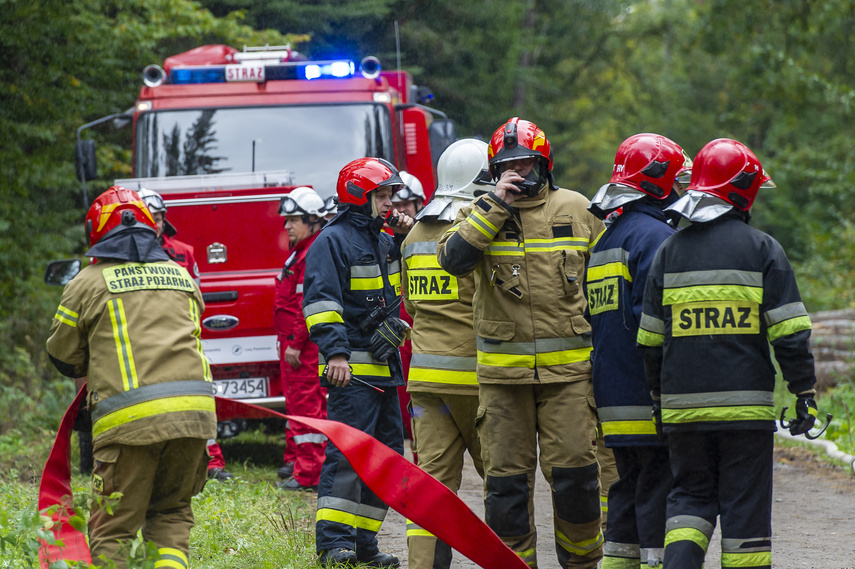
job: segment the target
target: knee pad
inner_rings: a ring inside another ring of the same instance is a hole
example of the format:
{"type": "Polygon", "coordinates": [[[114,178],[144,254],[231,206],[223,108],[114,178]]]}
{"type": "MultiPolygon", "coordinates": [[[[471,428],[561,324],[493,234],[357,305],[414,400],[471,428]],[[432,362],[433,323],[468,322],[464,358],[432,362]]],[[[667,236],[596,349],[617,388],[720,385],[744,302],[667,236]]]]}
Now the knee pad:
{"type": "Polygon", "coordinates": [[[592,522],[600,517],[598,470],[597,463],[578,468],[552,468],[553,488],[553,497],[556,513],[559,518],[569,523],[580,524],[592,522]]]}
{"type": "Polygon", "coordinates": [[[486,476],[485,516],[487,524],[501,537],[511,537],[527,535],[531,530],[528,507],[529,493],[528,476],[524,474],[503,477],[486,476]]]}

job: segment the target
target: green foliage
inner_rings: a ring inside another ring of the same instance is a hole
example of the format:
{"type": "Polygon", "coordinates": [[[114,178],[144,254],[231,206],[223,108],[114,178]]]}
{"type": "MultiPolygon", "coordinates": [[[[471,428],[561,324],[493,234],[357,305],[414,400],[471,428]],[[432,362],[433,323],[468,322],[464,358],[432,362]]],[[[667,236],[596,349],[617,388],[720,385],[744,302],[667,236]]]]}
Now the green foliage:
{"type": "Polygon", "coordinates": [[[836,386],[828,391],[819,401],[820,418],[824,417],[826,412],[834,414],[834,419],[823,436],[832,441],[843,451],[849,454],[855,455],[855,377],[849,376],[837,378],[836,386]]]}
{"type": "MultiPolygon", "coordinates": [[[[62,290],[45,286],[40,280],[47,261],[85,252],[80,184],[76,181],[72,159],[76,128],[99,117],[130,108],[141,84],[141,70],[149,63],[160,63],[166,56],[207,43],[251,44],[256,45],[285,43],[290,39],[274,31],[260,32],[242,24],[239,12],[219,19],[190,0],[94,0],[90,2],[66,2],[55,0],[6,0],[0,13],[0,52],[5,62],[0,72],[0,224],[0,385],[13,386],[34,399],[49,391],[41,383],[57,377],[42,348],[62,290]]],[[[89,184],[90,199],[108,187],[110,179],[130,176],[130,136],[127,132],[109,136],[98,150],[101,180],[89,184]]],[[[10,427],[9,415],[2,415],[0,434],[10,427]]]]}

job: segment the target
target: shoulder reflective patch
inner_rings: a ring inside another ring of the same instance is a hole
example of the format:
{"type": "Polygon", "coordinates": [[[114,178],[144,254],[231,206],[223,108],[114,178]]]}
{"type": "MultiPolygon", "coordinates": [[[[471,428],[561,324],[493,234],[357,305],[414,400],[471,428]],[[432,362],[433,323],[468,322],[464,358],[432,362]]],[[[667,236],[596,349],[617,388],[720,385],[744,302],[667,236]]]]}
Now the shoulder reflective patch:
{"type": "Polygon", "coordinates": [[[758,334],[760,330],[759,323],[759,304],[747,301],[719,301],[715,302],[703,302],[676,304],[672,306],[672,337],[687,336],[729,334],[758,334]]]}
{"type": "Polygon", "coordinates": [[[421,300],[456,300],[459,298],[458,289],[458,282],[456,278],[443,271],[431,270],[412,270],[407,272],[408,288],[408,296],[410,300],[418,301],[421,300]]]}
{"type": "Polygon", "coordinates": [[[192,293],[195,289],[195,284],[188,272],[183,268],[162,263],[128,263],[104,268],[102,272],[108,291],[115,294],[143,290],[176,290],[192,293]]]}
{"type": "Polygon", "coordinates": [[[599,281],[589,283],[587,287],[588,291],[588,302],[590,314],[593,315],[608,311],[618,310],[619,306],[619,284],[617,276],[599,281]]]}
{"type": "Polygon", "coordinates": [[[61,305],[60,304],[54,317],[61,322],[66,324],[72,327],[77,327],[77,323],[79,318],[79,314],[61,305]]]}

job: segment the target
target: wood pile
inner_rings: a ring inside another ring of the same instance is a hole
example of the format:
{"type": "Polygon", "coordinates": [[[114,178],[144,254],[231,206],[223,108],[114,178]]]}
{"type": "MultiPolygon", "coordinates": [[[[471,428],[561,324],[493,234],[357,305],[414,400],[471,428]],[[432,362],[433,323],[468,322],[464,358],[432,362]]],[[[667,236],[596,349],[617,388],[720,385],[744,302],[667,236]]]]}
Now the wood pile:
{"type": "Polygon", "coordinates": [[[842,378],[851,378],[855,367],[855,309],[846,309],[818,312],[810,315],[812,323],[811,346],[815,360],[818,390],[824,390],[837,384],[838,380],[842,378]]]}

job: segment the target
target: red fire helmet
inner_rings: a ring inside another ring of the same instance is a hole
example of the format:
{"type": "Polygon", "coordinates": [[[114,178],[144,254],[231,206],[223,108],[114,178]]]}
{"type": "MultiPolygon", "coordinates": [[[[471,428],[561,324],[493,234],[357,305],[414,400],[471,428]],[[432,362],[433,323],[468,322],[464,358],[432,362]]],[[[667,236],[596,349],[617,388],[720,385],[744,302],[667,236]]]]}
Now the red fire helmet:
{"type": "Polygon", "coordinates": [[[670,139],[661,135],[649,133],[640,133],[627,138],[618,148],[615,159],[613,173],[609,184],[620,184],[638,190],[658,199],[665,199],[671,193],[674,182],[687,159],[682,148],[670,139]]]}
{"type": "Polygon", "coordinates": [[[336,188],[340,204],[347,204],[362,205],[368,203],[368,194],[380,187],[391,187],[395,192],[405,185],[396,168],[391,163],[381,158],[367,157],[354,160],[348,164],[340,171],[336,188]]]}
{"type": "Polygon", "coordinates": [[[503,162],[530,157],[540,160],[548,172],[551,172],[553,165],[551,146],[544,133],[538,126],[531,122],[517,117],[513,117],[495,131],[488,146],[488,156],[490,172],[494,179],[500,176],[498,165],[503,162]]]}
{"type": "Polygon", "coordinates": [[[93,202],[86,216],[85,225],[91,247],[108,235],[112,235],[136,227],[145,227],[156,233],[156,226],[153,218],[148,208],[135,191],[119,186],[113,186],[103,193],[93,202]]]}
{"type": "Polygon", "coordinates": [[[719,198],[731,204],[739,210],[748,211],[751,207],[760,188],[776,187],[770,177],[765,171],[756,155],[745,145],[735,140],[722,138],[711,141],[704,146],[694,160],[691,179],[686,191],[694,191],[703,192],[719,198]]]}

